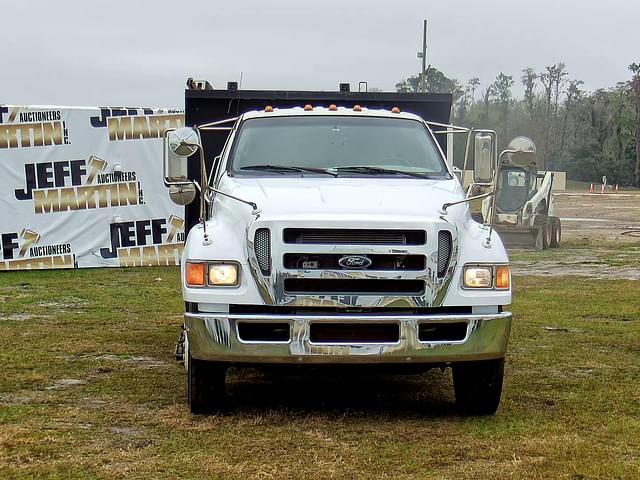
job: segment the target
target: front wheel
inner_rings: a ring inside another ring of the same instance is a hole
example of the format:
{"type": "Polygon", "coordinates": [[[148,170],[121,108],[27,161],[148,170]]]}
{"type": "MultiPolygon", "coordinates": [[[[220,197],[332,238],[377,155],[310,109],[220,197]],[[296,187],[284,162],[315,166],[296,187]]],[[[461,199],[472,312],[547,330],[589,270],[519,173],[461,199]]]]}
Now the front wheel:
{"type": "Polygon", "coordinates": [[[561,223],[560,218],[556,217],[550,217],[551,222],[552,226],[552,238],[550,244],[550,248],[557,248],[560,246],[561,238],[561,223]]]}
{"type": "Polygon", "coordinates": [[[225,384],[226,368],[222,365],[217,363],[194,359],[188,350],[187,357],[188,382],[187,389],[188,402],[191,413],[195,414],[212,413],[223,409],[225,402],[225,384]]]}
{"type": "Polygon", "coordinates": [[[542,231],[543,239],[543,250],[550,248],[551,244],[553,240],[553,225],[550,217],[545,224],[541,227],[542,231]]]}
{"type": "Polygon", "coordinates": [[[491,415],[495,413],[499,405],[501,397],[504,373],[504,358],[503,359],[456,363],[452,367],[454,388],[457,406],[464,414],[479,415],[491,415]]]}

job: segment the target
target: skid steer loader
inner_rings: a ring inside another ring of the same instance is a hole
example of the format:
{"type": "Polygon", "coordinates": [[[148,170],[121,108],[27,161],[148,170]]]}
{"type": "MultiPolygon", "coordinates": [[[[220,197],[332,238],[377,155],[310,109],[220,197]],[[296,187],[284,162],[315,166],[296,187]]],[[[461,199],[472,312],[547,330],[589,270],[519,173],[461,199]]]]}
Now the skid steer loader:
{"type": "Polygon", "coordinates": [[[532,140],[526,137],[515,137],[500,157],[497,175],[495,198],[489,197],[482,202],[482,213],[484,218],[492,218],[492,226],[500,235],[507,248],[520,248],[540,250],[559,247],[561,239],[561,225],[560,218],[554,215],[554,208],[552,192],[554,173],[548,171],[544,173],[538,171],[536,148],[532,140]],[[493,215],[489,215],[490,209],[495,209],[493,215]]]}

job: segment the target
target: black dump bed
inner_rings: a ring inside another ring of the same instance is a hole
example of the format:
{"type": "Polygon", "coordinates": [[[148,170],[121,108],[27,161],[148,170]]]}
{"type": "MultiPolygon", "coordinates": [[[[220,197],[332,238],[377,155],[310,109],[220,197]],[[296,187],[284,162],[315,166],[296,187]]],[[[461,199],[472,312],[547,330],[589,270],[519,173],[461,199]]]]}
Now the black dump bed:
{"type": "MultiPolygon", "coordinates": [[[[402,111],[416,114],[427,120],[442,123],[449,123],[452,103],[452,94],[428,94],[377,92],[286,91],[276,90],[185,90],[185,122],[189,127],[234,117],[247,111],[262,110],[268,105],[278,108],[288,108],[308,104],[327,108],[330,104],[350,108],[357,104],[363,107],[374,109],[390,109],[396,105],[402,111]]],[[[211,168],[214,157],[220,154],[224,146],[228,132],[224,131],[201,132],[207,168],[211,168]]],[[[199,221],[199,200],[186,206],[186,232],[199,221]]],[[[190,160],[188,174],[191,179],[199,182],[200,174],[198,163],[190,160]]],[[[438,142],[446,152],[446,135],[438,135],[438,142]]]]}

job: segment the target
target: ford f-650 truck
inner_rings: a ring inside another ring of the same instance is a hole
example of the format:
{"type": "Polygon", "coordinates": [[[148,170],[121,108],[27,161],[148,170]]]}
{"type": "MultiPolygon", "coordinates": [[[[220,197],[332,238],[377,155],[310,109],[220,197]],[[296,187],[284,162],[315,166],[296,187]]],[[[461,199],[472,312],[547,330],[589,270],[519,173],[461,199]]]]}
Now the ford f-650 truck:
{"type": "Polygon", "coordinates": [[[469,200],[492,197],[498,160],[495,133],[487,130],[469,130],[449,125],[451,95],[362,92],[318,92],[215,90],[203,83],[186,91],[186,127],[165,132],[164,177],[174,202],[185,205],[188,231],[181,266],[185,311],[183,333],[177,349],[188,371],[188,404],[194,414],[219,409],[225,402],[225,371],[233,365],[354,365],[452,368],[456,402],[464,413],[493,414],[500,403],[506,350],[511,327],[511,277],[504,245],[491,226],[491,211],[482,225],[470,217],[469,200]],[[447,137],[454,133],[467,134],[466,163],[474,165],[474,182],[466,193],[445,155],[447,137]]]}

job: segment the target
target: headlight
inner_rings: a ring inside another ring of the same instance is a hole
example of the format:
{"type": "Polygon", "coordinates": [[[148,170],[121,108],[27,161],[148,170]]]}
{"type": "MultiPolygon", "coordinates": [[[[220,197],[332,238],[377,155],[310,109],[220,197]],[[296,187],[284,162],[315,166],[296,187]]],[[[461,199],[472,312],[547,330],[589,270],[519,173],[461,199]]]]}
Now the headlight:
{"type": "Polygon", "coordinates": [[[236,286],[238,283],[238,268],[236,264],[221,264],[210,264],[209,267],[208,277],[210,285],[219,286],[236,286]]]}
{"type": "Polygon", "coordinates": [[[466,288],[477,289],[486,289],[509,290],[511,277],[509,265],[472,265],[470,266],[465,266],[463,272],[463,286],[466,288]]]}
{"type": "Polygon", "coordinates": [[[220,286],[227,287],[235,287],[239,285],[239,268],[238,264],[229,262],[230,263],[218,262],[214,263],[196,262],[187,262],[185,270],[185,281],[187,286],[192,287],[220,286]]]}
{"type": "Polygon", "coordinates": [[[492,267],[476,267],[465,267],[464,272],[464,286],[467,288],[490,288],[492,285],[492,267]]]}

